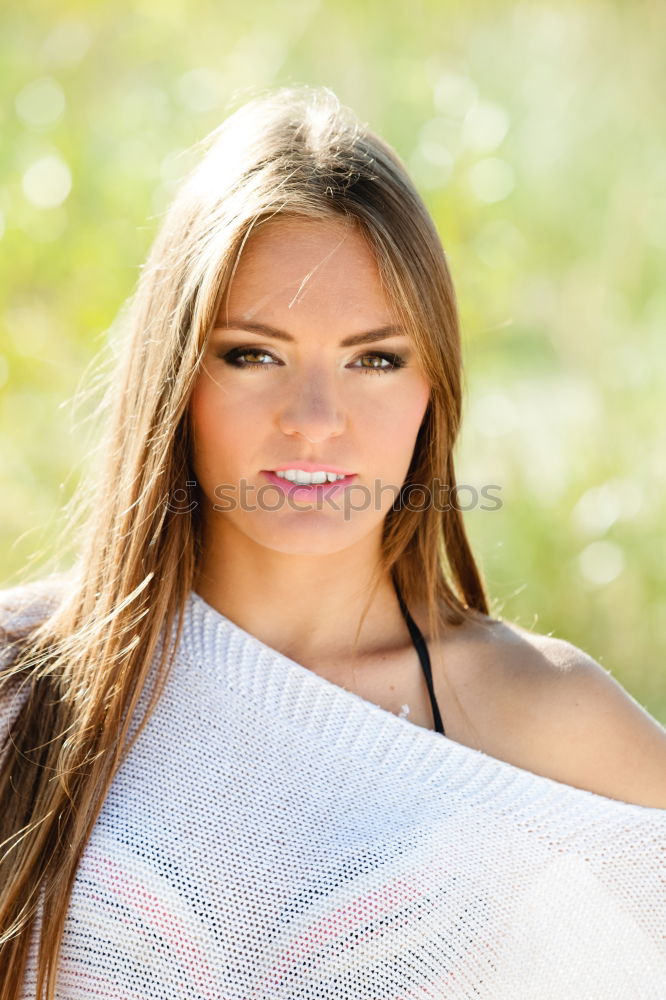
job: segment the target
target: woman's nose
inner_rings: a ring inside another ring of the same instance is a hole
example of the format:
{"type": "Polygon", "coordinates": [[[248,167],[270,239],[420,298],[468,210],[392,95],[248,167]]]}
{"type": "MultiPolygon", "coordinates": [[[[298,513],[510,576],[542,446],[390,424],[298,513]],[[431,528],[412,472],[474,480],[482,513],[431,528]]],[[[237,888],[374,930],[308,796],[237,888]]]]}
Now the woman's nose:
{"type": "Polygon", "coordinates": [[[341,399],[335,384],[335,377],[328,373],[318,372],[309,374],[293,380],[289,387],[287,399],[283,402],[279,415],[279,425],[284,434],[300,434],[310,441],[317,442],[342,433],[345,422],[341,399]]]}

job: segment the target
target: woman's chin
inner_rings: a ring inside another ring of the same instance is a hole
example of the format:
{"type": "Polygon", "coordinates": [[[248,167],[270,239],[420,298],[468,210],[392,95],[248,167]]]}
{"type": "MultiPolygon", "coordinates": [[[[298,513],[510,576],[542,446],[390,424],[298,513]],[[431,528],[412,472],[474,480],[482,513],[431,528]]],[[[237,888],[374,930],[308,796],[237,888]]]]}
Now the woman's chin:
{"type": "Polygon", "coordinates": [[[280,523],[250,530],[245,529],[245,533],[257,543],[278,552],[296,555],[323,555],[336,553],[364,541],[373,530],[374,525],[364,525],[348,521],[337,521],[321,517],[321,512],[302,512],[281,519],[280,523]]]}

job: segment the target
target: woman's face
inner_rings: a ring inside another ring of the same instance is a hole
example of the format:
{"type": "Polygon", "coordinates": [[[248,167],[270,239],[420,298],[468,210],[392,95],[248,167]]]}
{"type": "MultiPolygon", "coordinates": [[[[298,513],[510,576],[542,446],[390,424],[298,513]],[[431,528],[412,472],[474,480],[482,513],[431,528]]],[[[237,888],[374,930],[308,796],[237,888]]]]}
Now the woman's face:
{"type": "Polygon", "coordinates": [[[211,532],[224,543],[237,531],[259,545],[288,554],[327,554],[364,541],[379,548],[383,521],[405,479],[420,426],[426,412],[430,388],[409,338],[396,328],[383,293],[375,260],[360,231],[346,222],[285,219],[272,219],[253,232],[246,244],[198,374],[190,404],[194,439],[193,467],[204,501],[204,533],[211,532]],[[295,485],[275,470],[333,470],[347,475],[333,484],[295,485]]]}

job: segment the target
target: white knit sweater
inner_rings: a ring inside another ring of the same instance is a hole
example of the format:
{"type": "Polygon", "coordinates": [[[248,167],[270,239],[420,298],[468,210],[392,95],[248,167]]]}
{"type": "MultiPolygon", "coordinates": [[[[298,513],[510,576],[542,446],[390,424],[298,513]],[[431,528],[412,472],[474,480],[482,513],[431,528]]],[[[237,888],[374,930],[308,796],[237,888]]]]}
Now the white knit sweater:
{"type": "MultiPolygon", "coordinates": [[[[624,803],[532,774],[411,723],[327,681],[246,633],[192,592],[176,664],[154,715],[115,779],[82,859],[67,919],[56,997],[63,1000],[464,1000],[663,1000],[666,996],[666,810],[624,803]]],[[[35,943],[23,997],[35,997],[35,943]]],[[[5,728],[16,706],[4,704],[5,728]]]]}

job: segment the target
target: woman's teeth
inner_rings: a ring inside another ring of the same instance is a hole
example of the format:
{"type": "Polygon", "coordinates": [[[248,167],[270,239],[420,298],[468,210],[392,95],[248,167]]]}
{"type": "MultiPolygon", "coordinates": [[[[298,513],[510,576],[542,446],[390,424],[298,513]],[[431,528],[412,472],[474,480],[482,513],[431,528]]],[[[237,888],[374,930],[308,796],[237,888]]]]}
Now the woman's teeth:
{"type": "Polygon", "coordinates": [[[276,472],[274,474],[291,482],[303,485],[321,484],[346,478],[345,475],[322,471],[309,473],[302,470],[292,469],[288,469],[276,472]]]}

